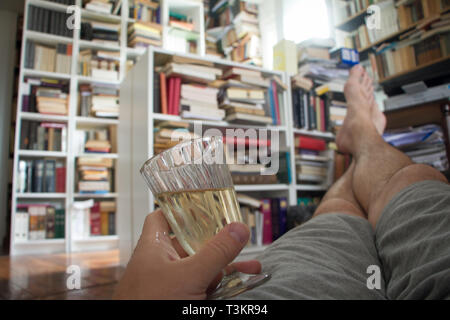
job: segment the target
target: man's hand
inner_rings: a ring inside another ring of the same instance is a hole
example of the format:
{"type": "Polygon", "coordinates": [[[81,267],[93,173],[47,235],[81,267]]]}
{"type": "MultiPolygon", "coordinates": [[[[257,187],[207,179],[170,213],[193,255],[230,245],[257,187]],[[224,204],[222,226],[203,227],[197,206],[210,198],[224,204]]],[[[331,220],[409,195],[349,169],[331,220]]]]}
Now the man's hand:
{"type": "Polygon", "coordinates": [[[223,270],[227,274],[236,271],[252,274],[257,274],[261,272],[261,264],[255,260],[230,264],[245,246],[249,238],[249,231],[246,225],[239,223],[233,223],[228,225],[202,247],[194,256],[188,257],[177,241],[169,239],[169,227],[161,211],[158,210],[147,216],[144,224],[143,231],[123,277],[119,283],[114,296],[115,299],[181,299],[186,300],[205,299],[210,291],[216,287],[222,278],[223,270]]]}

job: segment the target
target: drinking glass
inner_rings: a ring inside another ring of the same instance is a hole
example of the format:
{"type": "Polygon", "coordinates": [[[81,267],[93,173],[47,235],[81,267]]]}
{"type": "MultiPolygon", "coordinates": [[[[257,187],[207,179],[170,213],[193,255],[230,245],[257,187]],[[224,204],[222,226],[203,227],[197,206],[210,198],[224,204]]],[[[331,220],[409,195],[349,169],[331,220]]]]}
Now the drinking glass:
{"type": "MultiPolygon", "coordinates": [[[[227,165],[224,159],[224,147],[222,138],[213,136],[183,142],[149,159],[141,168],[141,173],[154,196],[179,243],[189,255],[194,255],[201,247],[205,243],[227,225],[233,222],[242,222],[242,219],[231,176],[227,165]]],[[[208,298],[213,299],[226,299],[237,295],[261,284],[270,278],[269,274],[250,275],[237,272],[224,277],[222,281],[217,288],[208,298]]]]}

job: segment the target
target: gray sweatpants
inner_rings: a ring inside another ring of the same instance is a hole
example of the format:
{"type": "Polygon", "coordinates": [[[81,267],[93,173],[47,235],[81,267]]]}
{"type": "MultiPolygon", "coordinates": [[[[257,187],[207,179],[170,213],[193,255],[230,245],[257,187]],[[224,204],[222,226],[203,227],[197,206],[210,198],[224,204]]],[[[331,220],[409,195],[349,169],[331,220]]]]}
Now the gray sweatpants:
{"type": "Polygon", "coordinates": [[[441,182],[433,181],[424,181],[409,186],[396,195],[385,208],[375,230],[371,226],[365,219],[338,213],[321,215],[292,230],[276,241],[258,257],[263,266],[263,271],[271,274],[272,278],[264,284],[240,295],[236,299],[450,299],[450,186],[441,182]],[[377,283],[377,269],[381,271],[377,283]]]}

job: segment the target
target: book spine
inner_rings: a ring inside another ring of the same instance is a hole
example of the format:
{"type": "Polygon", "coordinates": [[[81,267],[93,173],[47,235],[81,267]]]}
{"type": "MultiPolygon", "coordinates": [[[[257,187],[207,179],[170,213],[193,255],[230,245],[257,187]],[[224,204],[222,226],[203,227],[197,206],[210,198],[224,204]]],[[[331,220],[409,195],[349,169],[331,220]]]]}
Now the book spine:
{"type": "Polygon", "coordinates": [[[279,215],[279,199],[275,198],[271,200],[271,213],[272,233],[272,241],[274,241],[278,239],[280,235],[279,215]]]}
{"type": "Polygon", "coordinates": [[[116,233],[115,215],[115,213],[113,212],[109,212],[108,215],[108,234],[111,235],[115,235],[116,233]]]}
{"type": "Polygon", "coordinates": [[[55,218],[56,220],[55,214],[55,210],[54,208],[49,206],[46,211],[46,222],[45,220],[46,228],[46,239],[54,239],[55,237],[55,218]]]}
{"type": "Polygon", "coordinates": [[[96,202],[90,211],[90,233],[92,236],[101,235],[101,222],[100,207],[100,203],[96,202]]]}
{"type": "Polygon", "coordinates": [[[33,186],[33,190],[31,191],[35,192],[40,193],[38,192],[43,192],[43,187],[44,167],[44,160],[35,160],[34,164],[33,175],[34,173],[33,186]]]}
{"type": "Polygon", "coordinates": [[[263,203],[261,207],[261,212],[263,216],[263,237],[262,241],[264,245],[269,244],[272,242],[272,227],[271,206],[271,200],[269,199],[263,199],[262,201],[263,203]]]}
{"type": "Polygon", "coordinates": [[[287,198],[280,198],[279,201],[279,217],[278,215],[279,221],[279,236],[280,236],[284,235],[287,231],[287,210],[288,206],[287,202],[287,198]]]}
{"type": "Polygon", "coordinates": [[[55,182],[55,175],[56,161],[54,160],[45,160],[45,169],[44,188],[44,192],[54,193],[56,189],[55,182]]]}

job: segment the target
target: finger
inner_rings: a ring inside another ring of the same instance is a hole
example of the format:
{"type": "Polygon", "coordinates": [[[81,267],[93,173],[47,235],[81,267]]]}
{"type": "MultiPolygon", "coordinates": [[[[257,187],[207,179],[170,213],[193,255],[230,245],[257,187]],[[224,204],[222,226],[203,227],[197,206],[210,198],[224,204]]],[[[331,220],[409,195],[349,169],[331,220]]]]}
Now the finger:
{"type": "Polygon", "coordinates": [[[171,239],[172,245],[180,257],[180,258],[184,258],[188,257],[188,255],[179,242],[175,236],[174,235],[171,239]]]}
{"type": "Polygon", "coordinates": [[[210,293],[216,289],[219,284],[222,280],[224,276],[232,274],[234,272],[240,272],[248,274],[257,274],[261,273],[261,263],[256,260],[251,260],[249,261],[245,261],[233,263],[224,268],[221,273],[216,276],[207,289],[207,293],[210,293]]]}
{"type": "Polygon", "coordinates": [[[248,228],[245,224],[239,223],[233,223],[226,226],[214,237],[210,240],[193,256],[186,259],[186,269],[190,269],[191,272],[198,274],[200,278],[200,280],[206,288],[224,268],[233,261],[247,243],[250,233],[248,228]]]}
{"type": "Polygon", "coordinates": [[[141,236],[141,238],[146,238],[151,237],[151,240],[153,240],[155,235],[157,232],[169,234],[169,226],[165,218],[161,209],[159,209],[149,214],[148,214],[144,222],[143,230],[141,236]]]}

